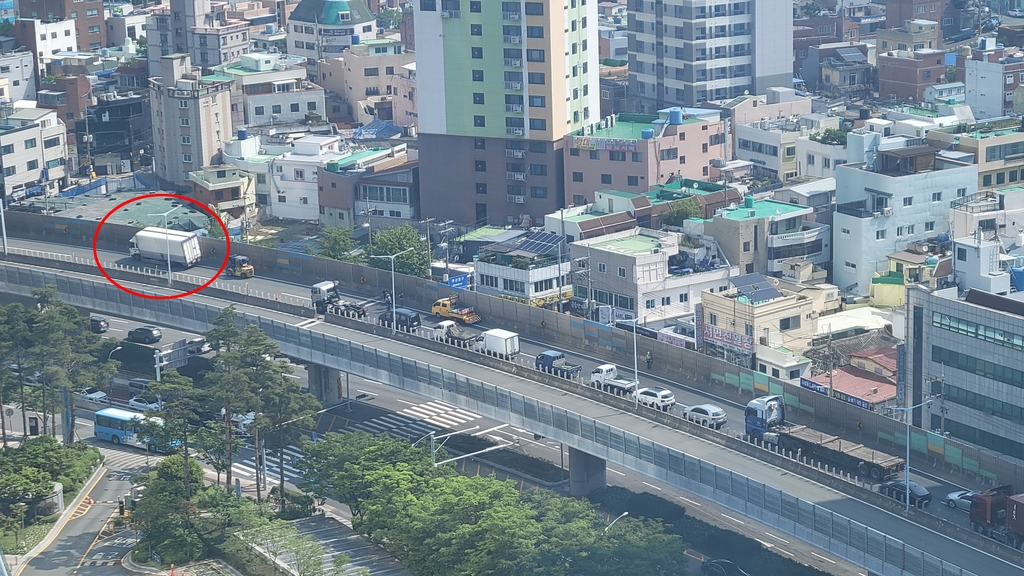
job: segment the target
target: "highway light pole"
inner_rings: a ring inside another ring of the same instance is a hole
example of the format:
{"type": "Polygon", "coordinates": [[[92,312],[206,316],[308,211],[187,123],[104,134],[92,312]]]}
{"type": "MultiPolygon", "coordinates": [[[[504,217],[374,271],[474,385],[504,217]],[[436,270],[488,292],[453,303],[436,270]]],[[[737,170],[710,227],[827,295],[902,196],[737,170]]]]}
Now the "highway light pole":
{"type": "Polygon", "coordinates": [[[176,206],[161,214],[160,213],[154,214],[148,214],[148,216],[163,216],[165,236],[167,255],[168,273],[168,284],[172,285],[171,255],[169,245],[168,215],[172,212],[180,208],[180,206],[176,206]]]}
{"type": "Polygon", "coordinates": [[[628,320],[623,320],[623,322],[631,322],[633,325],[633,330],[634,368],[634,384],[635,388],[633,392],[634,396],[634,403],[636,409],[638,406],[638,401],[639,397],[638,393],[639,389],[638,366],[639,356],[637,341],[637,322],[641,319],[637,315],[635,318],[628,320]]]}
{"type": "Polygon", "coordinates": [[[108,357],[107,361],[110,361],[113,353],[117,351],[122,349],[122,346],[116,346],[116,347],[112,349],[108,355],[108,357]]]}
{"type": "Polygon", "coordinates": [[[910,480],[909,476],[910,470],[911,423],[910,411],[921,407],[930,405],[933,401],[929,400],[913,406],[903,408],[895,407],[892,409],[904,412],[906,424],[906,447],[905,470],[904,478],[905,482],[905,510],[909,513],[910,501],[910,480]]]}
{"type": "Polygon", "coordinates": [[[602,532],[607,533],[610,528],[619,520],[623,518],[628,515],[628,511],[625,511],[611,522],[604,530],[605,531],[602,532]]]}
{"type": "Polygon", "coordinates": [[[395,297],[395,258],[414,249],[411,247],[393,255],[371,255],[370,258],[386,258],[390,259],[391,269],[392,291],[391,292],[392,324],[391,331],[393,335],[396,332],[397,324],[397,317],[395,297]]]}

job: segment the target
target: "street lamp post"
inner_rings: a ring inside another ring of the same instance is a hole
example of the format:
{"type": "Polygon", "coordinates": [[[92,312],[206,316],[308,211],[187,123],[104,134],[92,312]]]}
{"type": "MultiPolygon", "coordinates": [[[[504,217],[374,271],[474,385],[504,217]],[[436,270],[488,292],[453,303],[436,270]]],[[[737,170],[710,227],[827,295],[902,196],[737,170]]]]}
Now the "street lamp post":
{"type": "Polygon", "coordinates": [[[449,233],[455,231],[450,225],[454,223],[452,220],[447,220],[438,224],[441,226],[448,226],[438,232],[443,235],[445,252],[445,271],[444,280],[447,284],[450,274],[450,245],[451,243],[449,233]]]}
{"type": "Polygon", "coordinates": [[[107,361],[110,361],[113,353],[117,351],[122,349],[122,346],[116,346],[116,347],[112,349],[108,355],[107,361]]]}
{"type": "Polygon", "coordinates": [[[905,470],[904,478],[905,482],[905,509],[909,513],[910,501],[910,480],[909,476],[910,470],[911,423],[911,420],[909,412],[918,408],[929,405],[934,401],[927,399],[926,401],[913,406],[903,408],[895,407],[892,409],[904,412],[906,424],[906,447],[905,470]]]}
{"type": "Polygon", "coordinates": [[[393,255],[371,255],[370,258],[387,258],[390,260],[391,268],[391,278],[392,282],[391,301],[392,314],[393,318],[391,330],[392,334],[396,333],[397,324],[397,317],[395,297],[394,293],[395,289],[395,258],[414,249],[411,247],[393,255]]]}
{"type": "Polygon", "coordinates": [[[365,218],[363,226],[367,228],[368,232],[368,245],[372,250],[372,230],[371,215],[377,209],[374,207],[372,208],[367,208],[361,211],[361,213],[365,218]]]}
{"type": "Polygon", "coordinates": [[[607,533],[610,528],[618,521],[628,515],[628,511],[625,511],[611,522],[604,530],[605,531],[602,532],[607,533]]]}
{"type": "Polygon", "coordinates": [[[172,283],[171,255],[169,247],[169,237],[168,222],[167,218],[170,213],[180,208],[180,206],[176,206],[161,214],[160,213],[154,214],[148,214],[148,216],[163,216],[167,254],[168,276],[168,284],[171,285],[172,283]]]}
{"type": "Polygon", "coordinates": [[[638,393],[639,389],[638,366],[639,357],[638,353],[637,336],[637,322],[641,319],[637,315],[635,318],[628,320],[623,320],[623,322],[630,322],[633,324],[633,328],[634,370],[634,400],[635,408],[638,408],[638,401],[639,397],[638,393]]]}

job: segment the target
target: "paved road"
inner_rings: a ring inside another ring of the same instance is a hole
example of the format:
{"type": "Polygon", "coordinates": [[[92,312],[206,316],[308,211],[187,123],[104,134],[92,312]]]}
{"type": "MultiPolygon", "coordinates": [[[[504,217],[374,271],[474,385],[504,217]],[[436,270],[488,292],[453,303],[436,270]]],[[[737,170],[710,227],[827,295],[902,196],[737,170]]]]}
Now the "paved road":
{"type": "MultiPolygon", "coordinates": [[[[610,425],[627,430],[645,430],[644,436],[665,445],[684,447],[687,452],[706,461],[713,461],[726,468],[747,473],[770,485],[877,528],[881,529],[914,545],[928,553],[966,567],[980,574],[1006,574],[1006,563],[908,522],[897,516],[840,494],[809,481],[770,467],[759,461],[742,456],[676,431],[657,427],[652,429],[649,421],[628,413],[609,413],[607,406],[576,397],[571,405],[574,410],[588,416],[601,418],[610,425]]],[[[566,405],[566,394],[465,361],[448,359],[450,367],[462,373],[527,394],[554,405],[566,405]]],[[[314,330],[373,345],[408,357],[427,362],[436,361],[436,354],[422,349],[328,324],[314,323],[309,325],[314,330]]],[[[264,309],[236,305],[239,310],[294,324],[305,320],[264,309]]],[[[192,300],[223,306],[223,301],[203,296],[194,296],[192,300]]]]}

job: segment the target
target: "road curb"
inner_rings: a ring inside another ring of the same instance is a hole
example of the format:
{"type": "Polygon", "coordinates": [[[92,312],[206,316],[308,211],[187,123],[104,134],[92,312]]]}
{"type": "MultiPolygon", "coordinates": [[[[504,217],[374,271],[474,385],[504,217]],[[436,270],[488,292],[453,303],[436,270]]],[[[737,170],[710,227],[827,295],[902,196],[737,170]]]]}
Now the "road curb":
{"type": "Polygon", "coordinates": [[[147,567],[137,565],[131,558],[133,551],[129,551],[122,559],[121,564],[124,568],[132,572],[143,574],[158,574],[162,575],[167,573],[166,571],[158,569],[147,567]]]}
{"type": "Polygon", "coordinates": [[[83,486],[74,500],[66,506],[64,511],[52,527],[38,544],[21,557],[21,562],[13,571],[14,576],[20,575],[26,565],[43,551],[50,546],[65,526],[74,512],[95,486],[107,469],[101,462],[83,486]]]}

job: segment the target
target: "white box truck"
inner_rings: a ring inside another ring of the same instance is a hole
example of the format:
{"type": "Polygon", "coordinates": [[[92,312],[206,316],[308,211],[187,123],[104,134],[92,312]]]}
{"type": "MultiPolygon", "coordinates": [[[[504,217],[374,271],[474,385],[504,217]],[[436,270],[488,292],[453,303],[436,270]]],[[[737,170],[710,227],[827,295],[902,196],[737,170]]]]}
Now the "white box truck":
{"type": "Polygon", "coordinates": [[[171,262],[188,268],[200,262],[202,258],[200,236],[194,232],[189,232],[153,227],[147,227],[134,235],[129,242],[129,253],[132,258],[167,263],[169,249],[171,262]]]}
{"type": "Polygon", "coordinates": [[[508,360],[513,360],[520,350],[519,334],[501,329],[492,329],[483,332],[477,346],[477,350],[486,354],[508,360]]]}

